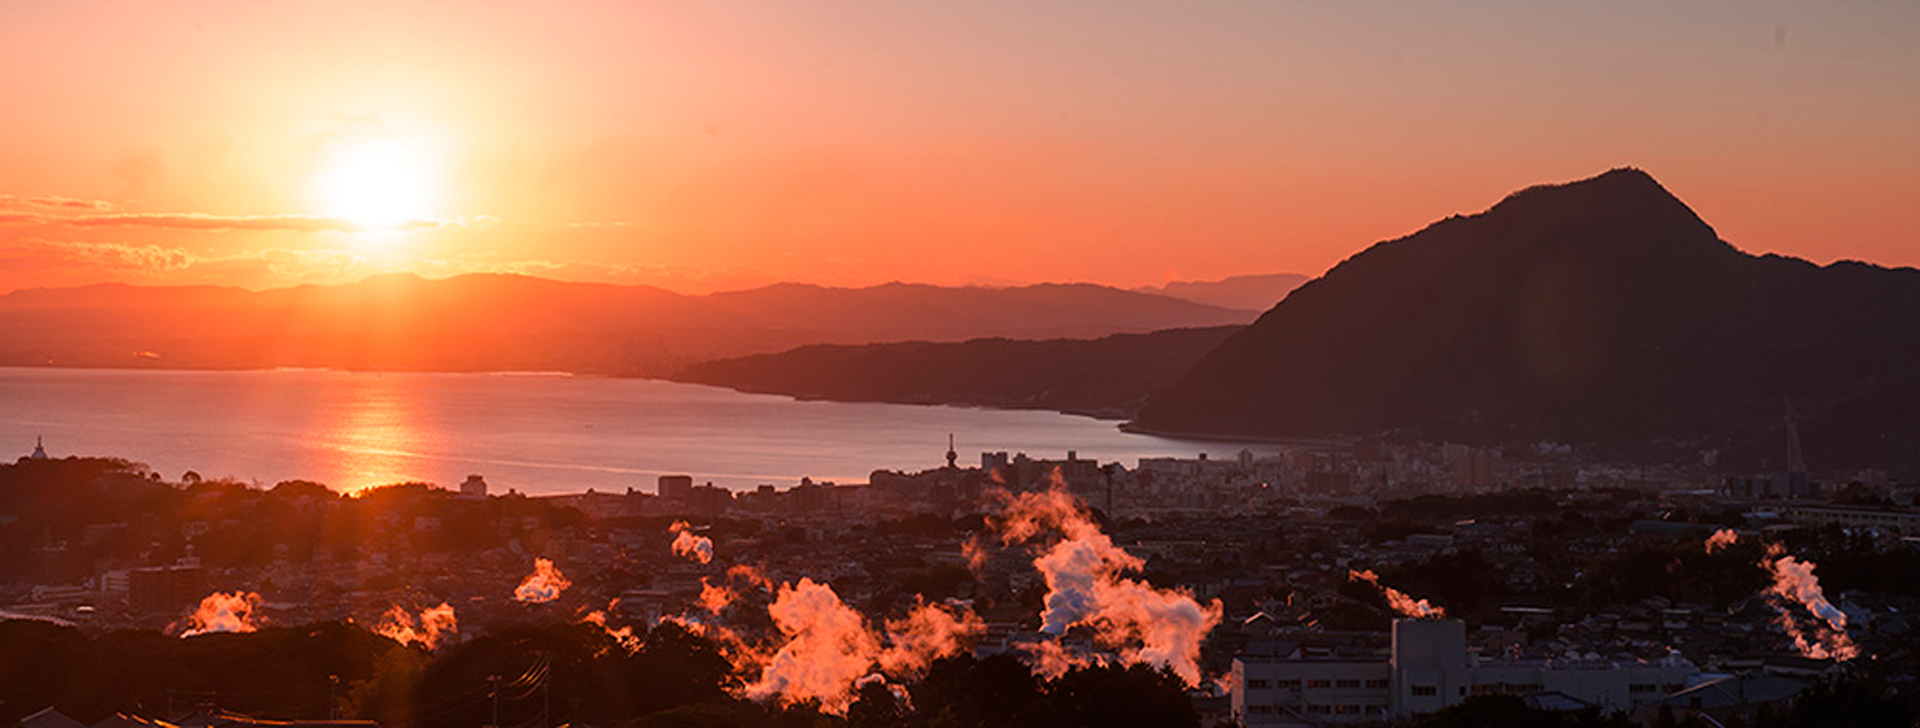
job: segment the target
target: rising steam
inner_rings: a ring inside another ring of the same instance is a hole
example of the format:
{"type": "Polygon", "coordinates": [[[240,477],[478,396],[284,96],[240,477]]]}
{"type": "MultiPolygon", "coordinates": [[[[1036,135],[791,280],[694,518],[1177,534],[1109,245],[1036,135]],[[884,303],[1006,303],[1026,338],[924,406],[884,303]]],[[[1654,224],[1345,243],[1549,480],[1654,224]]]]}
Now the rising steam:
{"type": "Polygon", "coordinates": [[[884,635],[877,633],[860,613],[845,604],[829,586],[804,578],[796,585],[782,585],[768,611],[782,640],[769,654],[750,652],[742,657],[761,663],[760,678],[742,689],[746,698],[790,704],[813,701],[832,714],[844,714],[859,686],[870,681],[919,676],[933,660],[964,652],[970,640],[985,630],[983,621],[966,606],[917,603],[904,619],[886,621],[884,635]]]}
{"type": "MultiPolygon", "coordinates": [[[[1118,648],[1123,662],[1149,664],[1170,669],[1191,687],[1200,684],[1199,649],[1204,636],[1221,620],[1222,608],[1217,599],[1203,606],[1185,591],[1165,590],[1120,575],[1143,567],[1142,561],[1112,543],[1089,516],[1082,504],[1066,488],[1055,470],[1050,490],[999,496],[1005,504],[995,524],[1004,545],[1028,544],[1045,539],[1059,539],[1032,561],[1048,586],[1040,630],[1057,638],[1076,626],[1090,629],[1101,644],[1118,648]]],[[[1042,670],[1072,661],[1054,656],[1046,647],[1029,650],[1042,670]]]]}
{"type": "Polygon", "coordinates": [[[1813,572],[1815,564],[1784,554],[1784,550],[1777,544],[1771,547],[1760,565],[1772,574],[1774,581],[1767,592],[1779,615],[1777,622],[1794,641],[1796,649],[1804,656],[1815,659],[1851,660],[1858,656],[1859,650],[1846,632],[1848,616],[1828,602],[1813,572]],[[1815,619],[1802,620],[1791,607],[1797,606],[1812,614],[1815,619]]]}
{"type": "Polygon", "coordinates": [[[1721,529],[1714,532],[1705,542],[1705,550],[1709,555],[1730,547],[1737,543],[1738,539],[1737,533],[1731,529],[1721,529]]]}
{"type": "Polygon", "coordinates": [[[524,603],[546,603],[557,599],[563,591],[570,587],[571,583],[554,564],[551,560],[544,558],[535,558],[534,571],[525,578],[514,591],[514,599],[524,603]]]}
{"type": "Polygon", "coordinates": [[[426,609],[420,612],[417,618],[399,605],[392,605],[373,630],[404,645],[417,644],[429,650],[437,649],[445,637],[455,634],[458,630],[455,609],[443,601],[439,606],[426,609]]]}
{"type": "Polygon", "coordinates": [[[795,586],[782,585],[768,612],[785,641],[768,660],[758,680],[745,687],[745,696],[757,700],[777,699],[784,704],[816,700],[829,713],[843,714],[853,700],[856,681],[868,674],[880,648],[861,615],[843,603],[830,587],[804,578],[795,586]]]}
{"type": "Polygon", "coordinates": [[[668,529],[676,535],[671,545],[674,553],[703,565],[711,562],[714,554],[714,547],[710,538],[693,534],[688,523],[682,520],[675,520],[668,529]]]}
{"type": "Polygon", "coordinates": [[[887,645],[877,659],[879,667],[886,675],[896,677],[917,677],[923,674],[932,661],[959,653],[968,648],[970,643],[986,630],[984,621],[969,608],[963,605],[928,604],[921,598],[904,619],[886,621],[887,645]]]}
{"type": "Polygon", "coordinates": [[[635,634],[631,625],[614,628],[609,625],[607,611],[613,610],[620,600],[616,599],[609,603],[606,611],[594,610],[585,615],[580,622],[595,625],[605,632],[612,640],[624,650],[629,653],[637,652],[643,644],[641,638],[635,634]]]}
{"type": "Polygon", "coordinates": [[[254,621],[254,613],[261,601],[257,592],[235,592],[230,593],[215,592],[202,599],[195,612],[187,617],[185,627],[180,636],[184,638],[216,632],[237,633],[253,632],[258,629],[254,621]]]}
{"type": "Polygon", "coordinates": [[[1430,604],[1426,599],[1415,600],[1405,593],[1381,583],[1378,576],[1372,571],[1355,571],[1349,570],[1349,578],[1356,581],[1363,581],[1382,589],[1390,607],[1403,616],[1411,618],[1444,618],[1444,609],[1430,604]]]}

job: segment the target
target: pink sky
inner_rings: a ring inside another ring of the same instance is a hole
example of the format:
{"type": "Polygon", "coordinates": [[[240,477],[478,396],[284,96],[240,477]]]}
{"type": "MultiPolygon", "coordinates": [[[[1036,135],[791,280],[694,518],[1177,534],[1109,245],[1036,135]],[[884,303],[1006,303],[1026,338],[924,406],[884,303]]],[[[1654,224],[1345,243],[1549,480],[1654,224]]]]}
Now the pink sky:
{"type": "Polygon", "coordinates": [[[1633,165],[1648,170],[1743,250],[1920,266],[1920,42],[1920,3],[1644,2],[889,2],[535,3],[509,0],[117,3],[28,0],[0,8],[0,268],[0,289],[110,281],[262,287],[347,280],[390,269],[434,275],[494,270],[703,290],[791,280],[855,286],[898,279],[953,284],[1083,280],[1127,285],[1282,271],[1316,274],[1364,247],[1454,213],[1479,211],[1514,189],[1633,165]]]}

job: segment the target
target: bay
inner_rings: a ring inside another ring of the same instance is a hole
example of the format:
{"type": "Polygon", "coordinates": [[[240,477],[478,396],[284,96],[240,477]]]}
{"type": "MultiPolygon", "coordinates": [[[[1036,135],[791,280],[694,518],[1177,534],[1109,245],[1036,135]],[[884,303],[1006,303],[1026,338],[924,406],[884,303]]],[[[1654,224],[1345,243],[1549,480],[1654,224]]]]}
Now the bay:
{"type": "Polygon", "coordinates": [[[149,465],[170,481],[187,472],[267,485],[290,479],[316,480],[341,491],[414,480],[454,487],[469,474],[482,474],[497,494],[511,489],[530,494],[654,490],[660,474],[681,474],[738,491],[766,483],[787,488],[807,476],[817,481],[864,482],[875,469],[917,471],[942,465],[951,432],[964,466],[978,463],[981,451],[1024,452],[1035,458],[1063,458],[1066,453],[1134,467],[1140,457],[1226,456],[1248,447],[1260,453],[1269,447],[1190,441],[1121,432],[1113,422],[1048,412],[889,404],[809,401],[662,381],[529,373],[411,373],[316,370],[216,371],[0,368],[0,451],[30,452],[37,437],[44,437],[49,454],[123,457],[149,465]]]}

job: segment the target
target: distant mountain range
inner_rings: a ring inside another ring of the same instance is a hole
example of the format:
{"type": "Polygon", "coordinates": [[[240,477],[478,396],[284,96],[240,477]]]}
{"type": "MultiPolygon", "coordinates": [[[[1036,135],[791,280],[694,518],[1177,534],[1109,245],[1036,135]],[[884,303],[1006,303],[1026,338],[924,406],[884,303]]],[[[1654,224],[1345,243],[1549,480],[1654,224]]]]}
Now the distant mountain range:
{"type": "Polygon", "coordinates": [[[1162,295],[1226,308],[1264,311],[1279,303],[1289,293],[1309,280],[1308,276],[1290,273],[1233,276],[1219,281],[1176,281],[1157,286],[1145,286],[1132,289],[1139,292],[1162,295]]]}
{"type": "Polygon", "coordinates": [[[989,336],[1028,338],[1090,337],[1173,328],[1245,324],[1258,313],[1088,284],[1046,284],[1013,288],[953,288],[897,283],[864,288],[837,288],[788,284],[692,297],[652,287],[562,282],[514,275],[472,275],[432,281],[411,275],[387,275],[339,286],[305,286],[256,292],[226,287],[140,287],[117,284],[17,291],[0,297],[0,364],[204,368],[318,367],[445,370],[536,369],[646,376],[670,374],[701,360],[783,350],[807,344],[913,340],[956,341],[989,336]]]}
{"type": "Polygon", "coordinates": [[[1196,329],[1176,329],[1144,334],[1121,334],[1093,340],[1021,341],[997,338],[951,343],[908,342],[857,346],[813,345],[782,353],[713,361],[690,367],[676,379],[754,392],[843,401],[875,401],[922,404],[955,404],[1015,409],[1043,409],[1117,419],[1130,416],[1153,394],[1187,372],[1200,358],[1242,327],[1227,326],[1196,329]]]}
{"type": "Polygon", "coordinates": [[[1814,469],[1877,466],[1913,473],[1920,461],[1920,271],[1843,262],[1822,267],[1799,259],[1739,252],[1645,172],[1623,168],[1577,183],[1524,189],[1479,215],[1449,217],[1405,238],[1376,244],[1297,290],[1248,328],[1229,338],[1174,384],[1154,395],[1131,425],[1145,432],[1270,437],[1398,432],[1440,438],[1497,441],[1558,440],[1677,452],[1719,448],[1757,466],[1783,466],[1787,401],[1798,411],[1806,460],[1814,469]]]}

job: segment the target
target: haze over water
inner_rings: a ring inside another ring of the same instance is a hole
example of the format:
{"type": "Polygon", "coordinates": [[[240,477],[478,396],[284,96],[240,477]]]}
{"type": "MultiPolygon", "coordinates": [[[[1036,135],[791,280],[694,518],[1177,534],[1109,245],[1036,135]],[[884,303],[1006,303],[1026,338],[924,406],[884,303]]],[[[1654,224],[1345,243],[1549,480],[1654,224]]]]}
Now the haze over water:
{"type": "Polygon", "coordinates": [[[50,455],[110,455],[146,463],[171,481],[190,469],[208,478],[229,477],[268,485],[293,478],[319,481],[340,490],[416,480],[454,487],[469,473],[483,474],[496,493],[512,488],[530,494],[637,489],[653,492],[658,475],[678,472],[737,491],[765,483],[786,487],[803,478],[863,483],[873,469],[919,470],[942,465],[949,432],[956,436],[961,465],[977,464],[980,451],[1025,452],[1036,458],[1061,458],[1070,449],[1084,457],[1134,466],[1138,457],[1230,455],[1247,445],[1183,441],[1119,432],[1113,422],[1047,412],[863,403],[812,402],[652,380],[577,377],[561,374],[360,373],[333,371],[166,371],[0,368],[0,458],[24,454],[44,435],[50,455]]]}

